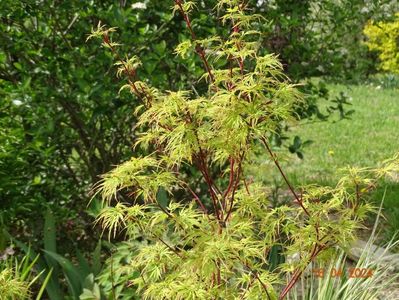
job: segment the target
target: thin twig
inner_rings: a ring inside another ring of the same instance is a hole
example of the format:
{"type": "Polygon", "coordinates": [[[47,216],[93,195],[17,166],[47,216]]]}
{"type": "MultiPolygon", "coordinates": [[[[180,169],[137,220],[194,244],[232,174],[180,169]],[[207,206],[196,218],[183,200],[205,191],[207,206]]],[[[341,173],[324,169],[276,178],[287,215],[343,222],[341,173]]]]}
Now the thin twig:
{"type": "Polygon", "coordinates": [[[235,161],[233,157],[230,157],[230,172],[229,183],[227,188],[224,194],[223,195],[223,204],[225,207],[225,199],[228,195],[230,192],[233,186],[234,178],[234,167],[235,161]]]}
{"type": "Polygon", "coordinates": [[[243,261],[240,257],[236,256],[241,263],[252,273],[259,282],[261,285],[266,294],[268,300],[271,300],[270,296],[268,292],[266,284],[263,282],[257,273],[257,271],[250,267],[247,263],[243,261]]]}
{"type": "Polygon", "coordinates": [[[256,271],[255,271],[254,275],[261,285],[265,292],[267,296],[268,300],[272,300],[271,299],[266,286],[262,280],[260,278],[256,271]]]}
{"type": "Polygon", "coordinates": [[[208,212],[205,206],[199,197],[190,187],[186,182],[183,182],[184,184],[197,202],[198,203],[205,214],[208,214],[208,212]]]}
{"type": "Polygon", "coordinates": [[[276,156],[271,149],[265,137],[261,137],[260,139],[270,155],[279,171],[290,190],[294,197],[298,203],[302,208],[306,214],[306,215],[310,217],[310,215],[308,211],[304,205],[302,201],[297,194],[288,179],[281,167],[276,157],[276,156]]]}
{"type": "Polygon", "coordinates": [[[281,293],[279,297],[279,300],[281,300],[285,298],[285,297],[288,293],[293,287],[296,283],[302,274],[304,270],[322,250],[326,248],[326,245],[321,245],[320,247],[316,241],[315,244],[311,254],[305,268],[296,270],[293,276],[281,293]]]}
{"type": "MultiPolygon", "coordinates": [[[[242,162],[241,164],[242,159],[241,158],[237,172],[237,174],[235,182],[233,189],[231,198],[230,205],[228,212],[224,221],[226,222],[229,218],[232,212],[233,208],[235,193],[236,190],[238,186],[240,179],[242,171],[242,162]]],[[[243,153],[242,157],[244,155],[243,153]]]]}
{"type": "Polygon", "coordinates": [[[181,0],[174,0],[176,4],[179,8],[180,13],[181,13],[186,23],[188,29],[191,35],[192,39],[196,44],[196,45],[195,49],[198,54],[203,62],[205,68],[209,75],[211,82],[214,83],[215,81],[214,76],[211,69],[204,50],[202,46],[197,43],[197,39],[196,35],[193,30],[192,27],[190,19],[186,12],[184,10],[181,0]]]}
{"type": "Polygon", "coordinates": [[[147,107],[151,104],[151,100],[148,95],[144,92],[142,85],[141,88],[144,93],[140,93],[134,81],[135,81],[136,72],[133,74],[129,71],[126,64],[120,57],[115,48],[111,43],[111,42],[110,38],[108,34],[104,34],[103,37],[103,42],[108,45],[108,46],[111,50],[111,52],[115,55],[116,59],[120,61],[122,64],[124,68],[125,73],[127,76],[127,80],[129,85],[134,91],[138,97],[142,100],[143,104],[147,107]],[[148,103],[144,102],[144,98],[148,98],[148,103]]]}
{"type": "Polygon", "coordinates": [[[174,248],[168,244],[161,238],[158,236],[156,236],[159,241],[163,244],[169,249],[173,252],[178,256],[181,258],[183,258],[183,256],[174,248]]]}
{"type": "Polygon", "coordinates": [[[212,182],[210,178],[207,170],[207,166],[202,162],[201,161],[198,163],[198,167],[204,178],[206,183],[207,183],[208,188],[213,204],[216,216],[219,221],[222,219],[219,212],[218,204],[218,198],[214,190],[213,189],[212,182]]]}
{"type": "Polygon", "coordinates": [[[251,287],[253,283],[256,278],[257,277],[253,276],[247,287],[244,291],[240,298],[240,300],[243,300],[246,294],[249,290],[251,287]]]}
{"type": "Polygon", "coordinates": [[[243,180],[246,191],[248,195],[252,194],[250,193],[248,184],[244,176],[243,180]]]}

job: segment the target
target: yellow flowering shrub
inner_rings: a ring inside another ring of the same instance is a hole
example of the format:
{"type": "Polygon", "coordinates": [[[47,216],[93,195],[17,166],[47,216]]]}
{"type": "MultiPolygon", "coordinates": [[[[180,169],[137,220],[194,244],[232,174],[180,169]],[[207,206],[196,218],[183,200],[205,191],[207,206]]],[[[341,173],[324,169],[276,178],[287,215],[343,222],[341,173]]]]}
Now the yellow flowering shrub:
{"type": "Polygon", "coordinates": [[[367,45],[370,50],[379,52],[379,59],[381,60],[380,67],[382,70],[395,73],[399,73],[399,13],[396,13],[396,17],[394,21],[390,22],[375,22],[371,21],[365,26],[364,31],[365,34],[368,38],[367,45]]]}

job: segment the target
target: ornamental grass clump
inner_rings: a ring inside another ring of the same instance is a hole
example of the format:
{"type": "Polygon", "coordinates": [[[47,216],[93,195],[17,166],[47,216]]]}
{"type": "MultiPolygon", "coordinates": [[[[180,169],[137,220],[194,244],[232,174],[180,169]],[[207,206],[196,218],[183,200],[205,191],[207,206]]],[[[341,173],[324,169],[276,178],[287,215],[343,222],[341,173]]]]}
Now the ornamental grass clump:
{"type": "Polygon", "coordinates": [[[46,287],[52,273],[51,269],[46,275],[44,274],[45,270],[36,273],[35,266],[40,256],[33,257],[31,261],[30,258],[31,251],[21,258],[14,257],[14,251],[12,247],[7,247],[3,253],[0,253],[0,300],[18,300],[33,299],[37,300],[41,299],[46,287]],[[43,281],[38,284],[42,276],[43,281]],[[35,291],[35,295],[33,297],[33,291],[35,291]]]}
{"type": "Polygon", "coordinates": [[[28,284],[24,282],[13,276],[13,270],[9,269],[4,269],[0,271],[0,290],[1,294],[0,299],[8,299],[12,300],[17,299],[27,299],[29,294],[28,284]]]}
{"type": "Polygon", "coordinates": [[[333,246],[347,245],[372,207],[363,201],[363,194],[372,187],[377,177],[387,176],[397,164],[396,160],[386,162],[384,170],[352,170],[335,188],[311,186],[298,190],[290,184],[269,141],[276,128],[294,118],[294,111],[302,102],[301,94],[283,73],[283,67],[275,54],[260,55],[261,33],[253,29],[253,25],[264,20],[261,16],[251,14],[245,2],[236,0],[220,0],[215,8],[223,26],[230,26],[229,36],[213,36],[200,40],[194,31],[190,15],[196,7],[195,2],[175,0],[173,10],[183,18],[191,37],[176,47],[176,54],[185,57],[191,50],[197,54],[204,68],[204,74],[200,79],[208,85],[207,91],[200,95],[196,90],[161,91],[137,75],[141,64],[138,56],[122,59],[111,36],[114,29],[99,25],[90,36],[101,38],[105,47],[109,48],[117,60],[117,74],[128,81],[121,89],[127,89],[143,102],[135,110],[138,120],[136,127],[137,141],[135,146],[150,154],[133,157],[103,176],[95,189],[102,196],[104,207],[96,220],[112,237],[123,232],[130,241],[140,240],[140,243],[131,243],[133,255],[123,276],[126,280],[123,289],[136,289],[142,299],[283,299],[294,285],[310,262],[328,257],[333,246]],[[247,180],[245,170],[260,146],[263,147],[282,175],[292,196],[292,204],[273,208],[268,200],[267,187],[261,183],[247,180]],[[285,256],[296,256],[273,268],[270,263],[270,253],[278,245],[285,256]],[[194,169],[200,173],[206,192],[199,191],[190,177],[194,169]],[[166,205],[159,201],[160,190],[168,192],[170,199],[166,205]]]}

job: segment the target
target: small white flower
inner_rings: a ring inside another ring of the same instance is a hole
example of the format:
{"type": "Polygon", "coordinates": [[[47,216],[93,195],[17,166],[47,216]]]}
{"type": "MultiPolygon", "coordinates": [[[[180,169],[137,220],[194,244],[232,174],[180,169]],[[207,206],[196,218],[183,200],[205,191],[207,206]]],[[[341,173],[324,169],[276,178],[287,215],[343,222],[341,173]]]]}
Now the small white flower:
{"type": "Polygon", "coordinates": [[[12,103],[17,106],[19,106],[23,104],[24,103],[20,100],[16,99],[17,100],[13,100],[12,103]]]}
{"type": "Polygon", "coordinates": [[[133,3],[131,6],[132,9],[139,9],[143,10],[147,8],[147,7],[146,3],[142,2],[136,2],[138,3],[133,3]]]}
{"type": "Polygon", "coordinates": [[[359,11],[363,14],[369,13],[369,11],[370,11],[368,7],[364,7],[359,11]]]}

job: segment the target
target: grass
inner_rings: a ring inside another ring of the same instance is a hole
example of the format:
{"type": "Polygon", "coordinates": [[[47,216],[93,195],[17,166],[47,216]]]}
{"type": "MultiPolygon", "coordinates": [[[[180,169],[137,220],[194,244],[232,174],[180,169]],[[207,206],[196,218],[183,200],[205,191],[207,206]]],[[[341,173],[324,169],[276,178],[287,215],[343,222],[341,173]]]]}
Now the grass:
{"type": "Polygon", "coordinates": [[[346,166],[371,167],[392,156],[399,151],[399,90],[389,89],[381,89],[371,86],[356,86],[328,85],[333,97],[343,91],[350,97],[352,105],[350,108],[356,111],[347,119],[340,120],[337,115],[328,121],[305,124],[301,124],[291,129],[290,135],[298,135],[304,140],[312,140],[313,144],[304,150],[305,160],[296,159],[286,165],[291,178],[297,185],[311,182],[334,183],[339,177],[339,169],[346,166]]]}
{"type": "MultiPolygon", "coordinates": [[[[379,162],[392,157],[395,153],[399,152],[399,89],[385,89],[380,86],[372,85],[356,85],[348,86],[336,84],[329,84],[328,87],[332,97],[338,96],[340,92],[344,92],[350,97],[352,105],[347,109],[355,109],[354,113],[347,119],[340,120],[337,115],[327,121],[310,123],[306,121],[290,129],[289,136],[293,137],[299,135],[303,141],[310,140],[314,142],[304,150],[304,159],[300,159],[293,155],[285,154],[289,151],[280,151],[279,156],[282,160],[282,164],[290,180],[295,186],[299,186],[314,183],[325,185],[335,186],[340,177],[340,169],[347,166],[370,167],[376,167],[379,162]]],[[[387,191],[384,205],[390,232],[387,237],[391,237],[394,231],[399,230],[399,182],[386,182],[387,191]]],[[[262,164],[255,173],[265,180],[273,172],[275,178],[280,178],[271,165],[262,160],[262,164]]],[[[385,186],[373,193],[373,198],[378,204],[384,192],[385,186]]],[[[326,109],[327,103],[321,103],[322,108],[326,109]]]]}

